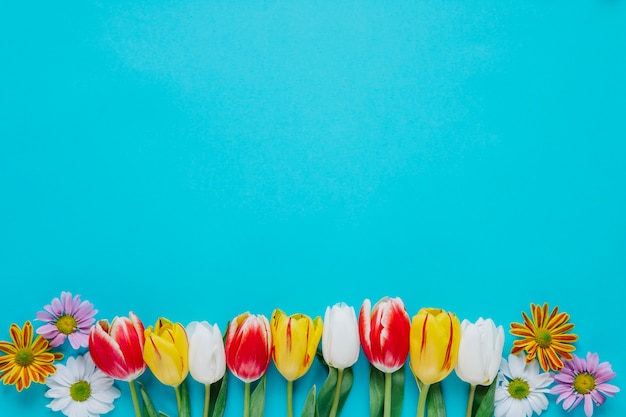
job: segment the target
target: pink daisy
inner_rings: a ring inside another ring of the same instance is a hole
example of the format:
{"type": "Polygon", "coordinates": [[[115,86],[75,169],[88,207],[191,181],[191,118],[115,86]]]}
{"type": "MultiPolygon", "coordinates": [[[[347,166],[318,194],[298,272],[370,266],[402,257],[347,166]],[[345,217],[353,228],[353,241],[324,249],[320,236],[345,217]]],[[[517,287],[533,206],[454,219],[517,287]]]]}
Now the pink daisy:
{"type": "Polygon", "coordinates": [[[60,298],[54,298],[49,305],[44,306],[44,310],[37,313],[36,319],[47,323],[37,328],[36,333],[41,335],[49,341],[51,347],[61,346],[68,337],[72,348],[76,349],[88,346],[88,337],[91,326],[94,324],[95,320],[94,316],[97,312],[89,301],[81,301],[79,294],[72,298],[72,294],[68,292],[62,292],[60,298]]]}
{"type": "Polygon", "coordinates": [[[600,363],[598,354],[589,352],[585,359],[580,358],[574,354],[573,359],[569,361],[565,361],[563,369],[554,378],[557,384],[551,390],[551,394],[559,394],[556,403],[563,401],[563,410],[570,411],[576,408],[584,399],[584,412],[587,417],[591,417],[593,413],[593,405],[600,406],[605,402],[607,396],[613,397],[620,389],[613,385],[606,383],[616,376],[611,367],[610,362],[604,362],[600,363]]]}

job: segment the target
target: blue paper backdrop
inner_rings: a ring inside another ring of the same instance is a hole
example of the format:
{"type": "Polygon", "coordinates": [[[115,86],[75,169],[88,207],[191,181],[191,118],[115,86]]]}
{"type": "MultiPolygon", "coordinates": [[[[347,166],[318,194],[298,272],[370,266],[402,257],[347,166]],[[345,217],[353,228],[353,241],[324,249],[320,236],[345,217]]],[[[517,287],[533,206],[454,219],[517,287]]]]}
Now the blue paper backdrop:
{"type": "MultiPolygon", "coordinates": [[[[412,316],[422,307],[441,307],[469,320],[490,316],[507,331],[506,352],[514,342],[507,329],[533,302],[560,306],[576,325],[578,354],[593,351],[614,365],[617,386],[625,383],[623,292],[620,284],[626,275],[626,7],[623,0],[549,1],[299,1],[144,1],[8,2],[0,7],[0,276],[2,284],[1,340],[8,340],[9,323],[22,324],[65,289],[94,303],[102,319],[135,311],[148,326],[162,315],[174,321],[207,320],[221,325],[245,310],[270,316],[274,308],[323,316],[325,307],[344,300],[358,309],[365,298],[401,296],[412,316]]],[[[19,394],[10,386],[0,386],[1,415],[57,416],[45,406],[45,385],[37,385],[19,394]]],[[[345,416],[368,416],[367,363],[363,354],[355,367],[356,382],[346,404],[345,416]]],[[[269,369],[266,416],[284,416],[285,383],[272,364],[269,369]]],[[[449,416],[463,415],[467,388],[453,373],[444,383],[449,416]]],[[[309,388],[326,377],[317,362],[295,386],[296,415],[309,388]]],[[[175,416],[174,394],[146,373],[143,378],[157,397],[157,407],[175,416]]],[[[626,416],[625,393],[620,393],[594,412],[594,416],[626,416]]],[[[242,384],[232,377],[226,416],[242,415],[242,384]]],[[[408,368],[403,417],[415,414],[417,388],[408,368]]],[[[110,417],[128,416],[133,412],[127,384],[117,383],[123,393],[110,417]]],[[[581,407],[568,415],[551,398],[546,417],[585,415],[581,407]]],[[[190,379],[194,416],[201,412],[201,387],[190,379]]]]}

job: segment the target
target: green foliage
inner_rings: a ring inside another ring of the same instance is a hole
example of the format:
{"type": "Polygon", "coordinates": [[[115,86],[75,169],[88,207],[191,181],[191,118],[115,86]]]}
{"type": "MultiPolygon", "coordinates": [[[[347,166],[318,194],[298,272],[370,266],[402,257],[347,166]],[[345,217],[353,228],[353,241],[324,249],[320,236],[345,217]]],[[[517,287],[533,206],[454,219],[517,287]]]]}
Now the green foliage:
{"type": "MultiPolygon", "coordinates": [[[[370,364],[370,383],[369,387],[370,399],[370,417],[382,417],[384,413],[385,393],[385,374],[370,364]]],[[[405,366],[391,374],[391,417],[400,417],[402,409],[404,397],[405,371],[405,366]]]]}
{"type": "Polygon", "coordinates": [[[145,387],[141,382],[137,382],[138,386],[139,385],[141,397],[142,397],[144,406],[142,412],[142,417],[159,417],[158,413],[145,387]]]}
{"type": "Polygon", "coordinates": [[[186,380],[183,381],[177,389],[180,390],[180,394],[179,415],[178,417],[191,417],[191,413],[190,398],[186,380]]]}
{"type": "Polygon", "coordinates": [[[301,417],[319,417],[316,396],[316,387],[314,384],[309,392],[305,401],[302,412],[301,417]]]}
{"type": "Polygon", "coordinates": [[[223,417],[225,410],[226,406],[228,383],[228,372],[226,372],[223,378],[210,386],[210,391],[209,410],[214,410],[212,412],[208,412],[211,417],[223,417]]]}
{"type": "Polygon", "coordinates": [[[490,386],[477,386],[474,398],[473,407],[473,417],[492,417],[495,409],[494,400],[495,402],[495,393],[497,382],[497,377],[490,386]]]}
{"type": "MultiPolygon", "coordinates": [[[[328,367],[329,373],[327,378],[321,388],[317,399],[319,414],[320,417],[329,417],[331,412],[332,406],[336,396],[339,376],[339,372],[336,368],[328,367]]],[[[353,384],[354,378],[352,368],[347,368],[342,371],[341,384],[339,388],[339,397],[336,416],[339,416],[345,402],[353,384]]]]}
{"type": "Polygon", "coordinates": [[[441,383],[435,383],[430,386],[427,395],[426,403],[427,415],[429,417],[446,417],[446,409],[443,397],[443,392],[442,388],[441,383]]]}
{"type": "Polygon", "coordinates": [[[265,400],[266,384],[266,375],[264,375],[259,381],[257,385],[253,391],[251,395],[250,402],[250,417],[263,417],[264,411],[265,400]]]}

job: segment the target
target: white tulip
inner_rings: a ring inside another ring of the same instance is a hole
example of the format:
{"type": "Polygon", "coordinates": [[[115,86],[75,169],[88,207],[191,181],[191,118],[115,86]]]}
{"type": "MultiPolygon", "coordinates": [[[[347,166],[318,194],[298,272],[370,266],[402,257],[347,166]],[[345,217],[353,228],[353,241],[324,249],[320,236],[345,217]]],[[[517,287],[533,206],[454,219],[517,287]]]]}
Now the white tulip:
{"type": "Polygon", "coordinates": [[[489,386],[497,375],[502,356],[504,341],[504,331],[502,326],[496,327],[495,323],[490,318],[485,320],[481,317],[474,324],[465,319],[461,324],[461,333],[460,344],[458,354],[458,361],[455,370],[458,377],[463,381],[472,385],[482,385],[489,386]]]}
{"type": "Polygon", "coordinates": [[[356,363],[358,359],[360,348],[360,343],[358,327],[355,311],[353,307],[349,306],[342,302],[326,308],[323,326],[322,343],[322,349],[323,357],[328,365],[338,369],[345,369],[350,367],[356,363]]]}
{"type": "Polygon", "coordinates": [[[186,326],[186,331],[189,343],[188,361],[190,373],[194,380],[203,384],[211,384],[217,382],[225,375],[226,369],[226,365],[225,350],[222,335],[217,324],[211,325],[205,321],[200,322],[194,321],[186,326]]]}

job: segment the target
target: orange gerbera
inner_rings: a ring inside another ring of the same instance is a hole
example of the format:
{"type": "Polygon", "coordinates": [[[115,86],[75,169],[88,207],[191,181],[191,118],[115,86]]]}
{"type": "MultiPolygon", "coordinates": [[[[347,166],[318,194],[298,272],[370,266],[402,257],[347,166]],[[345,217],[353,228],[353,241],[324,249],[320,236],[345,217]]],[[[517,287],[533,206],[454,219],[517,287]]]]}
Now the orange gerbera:
{"type": "Polygon", "coordinates": [[[13,343],[0,341],[0,349],[5,355],[0,356],[0,379],[6,385],[15,385],[18,392],[25,388],[29,388],[31,382],[44,383],[46,377],[56,372],[56,368],[53,364],[55,360],[59,360],[63,358],[63,354],[59,353],[50,352],[49,342],[39,334],[33,342],[34,331],[31,322],[27,321],[21,330],[17,324],[12,324],[10,328],[10,335],[13,343]]]}
{"type": "Polygon", "coordinates": [[[570,315],[563,312],[559,313],[556,306],[548,316],[548,306],[545,302],[543,307],[531,303],[532,320],[522,311],[524,323],[511,323],[510,334],[524,338],[514,341],[511,353],[516,354],[524,350],[527,352],[526,363],[531,363],[536,357],[544,373],[551,369],[558,372],[564,365],[562,360],[573,360],[572,353],[576,348],[571,344],[578,340],[578,336],[567,332],[573,329],[574,325],[568,322],[570,315]]]}

